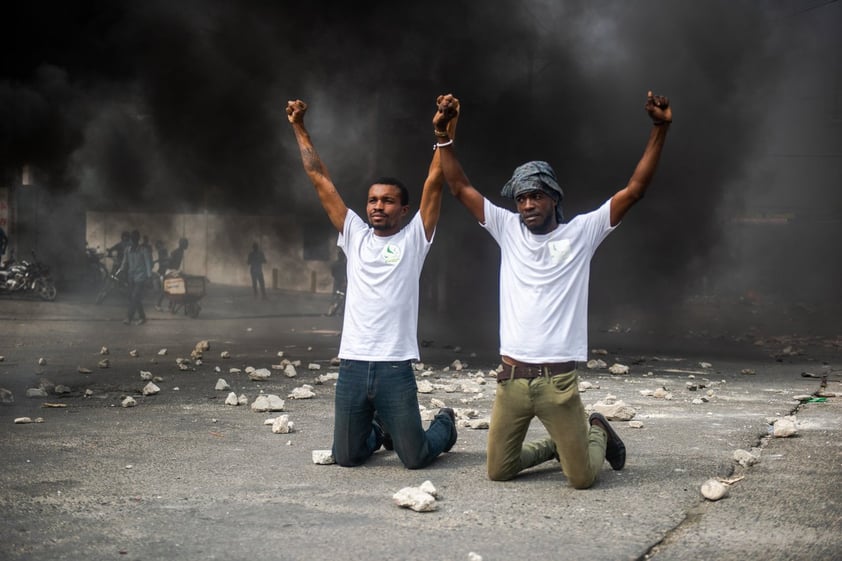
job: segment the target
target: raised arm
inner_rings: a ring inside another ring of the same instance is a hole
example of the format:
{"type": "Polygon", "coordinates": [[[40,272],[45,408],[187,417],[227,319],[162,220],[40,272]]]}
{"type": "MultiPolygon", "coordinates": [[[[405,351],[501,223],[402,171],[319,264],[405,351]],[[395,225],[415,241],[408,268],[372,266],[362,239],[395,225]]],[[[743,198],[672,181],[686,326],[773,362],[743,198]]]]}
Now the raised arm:
{"type": "MultiPolygon", "coordinates": [[[[420,210],[427,240],[431,240],[436,228],[440,215],[444,177],[440,162],[440,150],[435,147],[427,176],[425,181],[421,197],[420,210]]],[[[452,107],[453,115],[446,125],[446,130],[443,134],[435,131],[437,143],[455,138],[455,134],[459,110],[458,101],[451,97],[455,103],[452,107]]],[[[439,103],[446,96],[439,96],[438,101],[439,103]]]]}
{"type": "Polygon", "coordinates": [[[433,124],[439,147],[436,151],[436,155],[440,158],[441,168],[452,193],[480,223],[485,223],[483,195],[472,186],[456,157],[448,125],[458,115],[459,107],[458,99],[449,94],[444,96],[439,96],[437,103],[437,111],[433,119],[433,124]]]}
{"type": "Polygon", "coordinates": [[[348,209],[335,187],[310,138],[309,134],[304,125],[304,115],[307,109],[307,104],[300,100],[287,101],[286,111],[288,119],[292,126],[299,147],[304,169],[314,186],[321,203],[334,227],[342,233],[348,209]]]}
{"type": "Polygon", "coordinates": [[[654,175],[672,119],[672,110],[666,97],[653,95],[649,90],[645,107],[653,123],[648,141],[643,154],[634,171],[626,187],[617,192],[611,199],[610,212],[610,218],[611,226],[615,226],[620,222],[631,207],[644,197],[646,190],[654,175]]]}

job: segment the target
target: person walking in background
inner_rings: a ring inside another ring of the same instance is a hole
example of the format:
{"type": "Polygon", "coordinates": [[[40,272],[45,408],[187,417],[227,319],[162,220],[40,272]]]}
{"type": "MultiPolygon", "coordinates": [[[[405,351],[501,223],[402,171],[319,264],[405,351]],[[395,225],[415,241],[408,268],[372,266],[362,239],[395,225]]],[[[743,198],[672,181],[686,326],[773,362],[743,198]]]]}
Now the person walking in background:
{"type": "Polygon", "coordinates": [[[251,277],[254,296],[255,300],[258,296],[258,286],[259,286],[261,298],[266,300],[265,282],[263,270],[263,264],[267,262],[264,253],[260,250],[257,241],[252,245],[252,249],[247,258],[247,263],[249,267],[251,277]]]}
{"type": "MultiPolygon", "coordinates": [[[[648,92],[645,108],[652,122],[646,147],[626,186],[615,193],[597,209],[563,223],[562,204],[563,193],[553,169],[544,161],[532,161],[519,166],[500,194],[515,201],[517,213],[497,206],[484,197],[469,181],[457,159],[446,127],[457,111],[446,98],[433,118],[434,128],[442,139],[441,166],[452,193],[499,245],[501,253],[499,298],[500,308],[500,352],[504,369],[499,373],[488,438],[487,463],[488,478],[498,481],[510,480],[524,469],[557,458],[570,485],[580,490],[592,486],[605,460],[617,471],[625,467],[626,447],[604,416],[593,412],[586,423],[585,410],[578,389],[577,361],[587,361],[587,321],[588,287],[591,260],[601,242],[615,229],[630,208],[642,199],[655,172],[673,116],[668,99],[648,92]],[[533,417],[540,419],[550,436],[523,444],[533,417]]],[[[517,107],[511,107],[511,114],[517,115],[517,107]]]]}
{"type": "Polygon", "coordinates": [[[155,240],[155,248],[158,256],[154,262],[157,266],[155,272],[158,279],[158,298],[154,309],[158,311],[163,311],[162,303],[165,296],[163,285],[165,274],[169,267],[169,253],[166,246],[162,240],[155,240]]]}
{"type": "Polygon", "coordinates": [[[123,259],[118,274],[124,272],[128,281],[129,289],[129,302],[127,316],[123,323],[131,324],[136,313],[138,318],[134,323],[140,325],[146,322],[146,317],[142,302],[144,290],[152,274],[152,267],[150,253],[140,243],[140,233],[136,230],[130,233],[130,243],[123,253],[123,259]]]}

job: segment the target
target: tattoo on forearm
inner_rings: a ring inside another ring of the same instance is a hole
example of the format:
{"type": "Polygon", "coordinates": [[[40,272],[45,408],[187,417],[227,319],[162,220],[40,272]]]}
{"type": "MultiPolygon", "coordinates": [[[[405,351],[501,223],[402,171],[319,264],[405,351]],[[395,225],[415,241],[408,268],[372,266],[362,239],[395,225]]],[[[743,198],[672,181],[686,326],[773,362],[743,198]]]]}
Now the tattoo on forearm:
{"type": "Polygon", "coordinates": [[[325,173],[324,167],[316,151],[311,147],[301,147],[301,153],[302,159],[305,169],[308,171],[319,173],[324,175],[325,173]]]}

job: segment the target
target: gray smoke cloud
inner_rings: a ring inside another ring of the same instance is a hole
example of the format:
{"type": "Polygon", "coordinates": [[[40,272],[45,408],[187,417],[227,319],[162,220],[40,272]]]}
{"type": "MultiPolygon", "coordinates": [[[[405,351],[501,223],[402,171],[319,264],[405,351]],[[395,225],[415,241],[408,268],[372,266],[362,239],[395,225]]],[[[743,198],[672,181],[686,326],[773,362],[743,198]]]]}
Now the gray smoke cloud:
{"type": "MultiPolygon", "coordinates": [[[[307,122],[320,153],[349,205],[360,208],[370,178],[394,174],[410,186],[416,206],[428,163],[435,95],[451,91],[464,101],[457,142],[461,160],[473,183],[492,200],[516,165],[538,158],[552,163],[566,192],[566,216],[593,209],[626,183],[642,151],[649,128],[643,106],[647,89],[672,97],[677,117],[650,193],[600,251],[594,265],[595,307],[639,302],[643,308],[669,303],[690,293],[763,291],[783,297],[806,293],[830,294],[827,282],[771,283],[775,251],[787,253],[795,267],[809,267],[816,244],[839,229],[835,217],[821,216],[822,209],[839,208],[839,33],[842,11],[836,1],[588,2],[526,1],[424,3],[368,2],[153,1],[140,3],[98,1],[57,7],[36,1],[15,6],[3,23],[4,59],[0,85],[0,164],[6,175],[26,162],[38,167],[55,196],[74,197],[82,206],[137,205],[178,211],[201,207],[247,212],[292,211],[307,222],[324,218],[303,172],[283,110],[286,100],[300,98],[311,104],[307,122]],[[790,215],[790,226],[746,225],[735,218],[790,215]],[[823,224],[814,231],[797,226],[798,221],[823,224]]],[[[452,200],[447,199],[429,270],[473,270],[476,276],[451,273],[447,299],[478,311],[496,300],[497,248],[452,200]]],[[[824,269],[839,276],[837,258],[824,269]]]]}

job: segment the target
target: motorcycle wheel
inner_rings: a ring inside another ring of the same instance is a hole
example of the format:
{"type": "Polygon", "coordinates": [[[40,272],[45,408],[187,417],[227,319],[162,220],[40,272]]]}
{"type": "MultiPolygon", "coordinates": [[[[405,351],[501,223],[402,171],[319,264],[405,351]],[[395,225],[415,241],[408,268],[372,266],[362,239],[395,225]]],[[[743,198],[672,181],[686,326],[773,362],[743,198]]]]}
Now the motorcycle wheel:
{"type": "Polygon", "coordinates": [[[55,286],[51,281],[44,279],[37,279],[35,289],[41,299],[48,301],[54,301],[57,296],[57,290],[55,286]]]}

